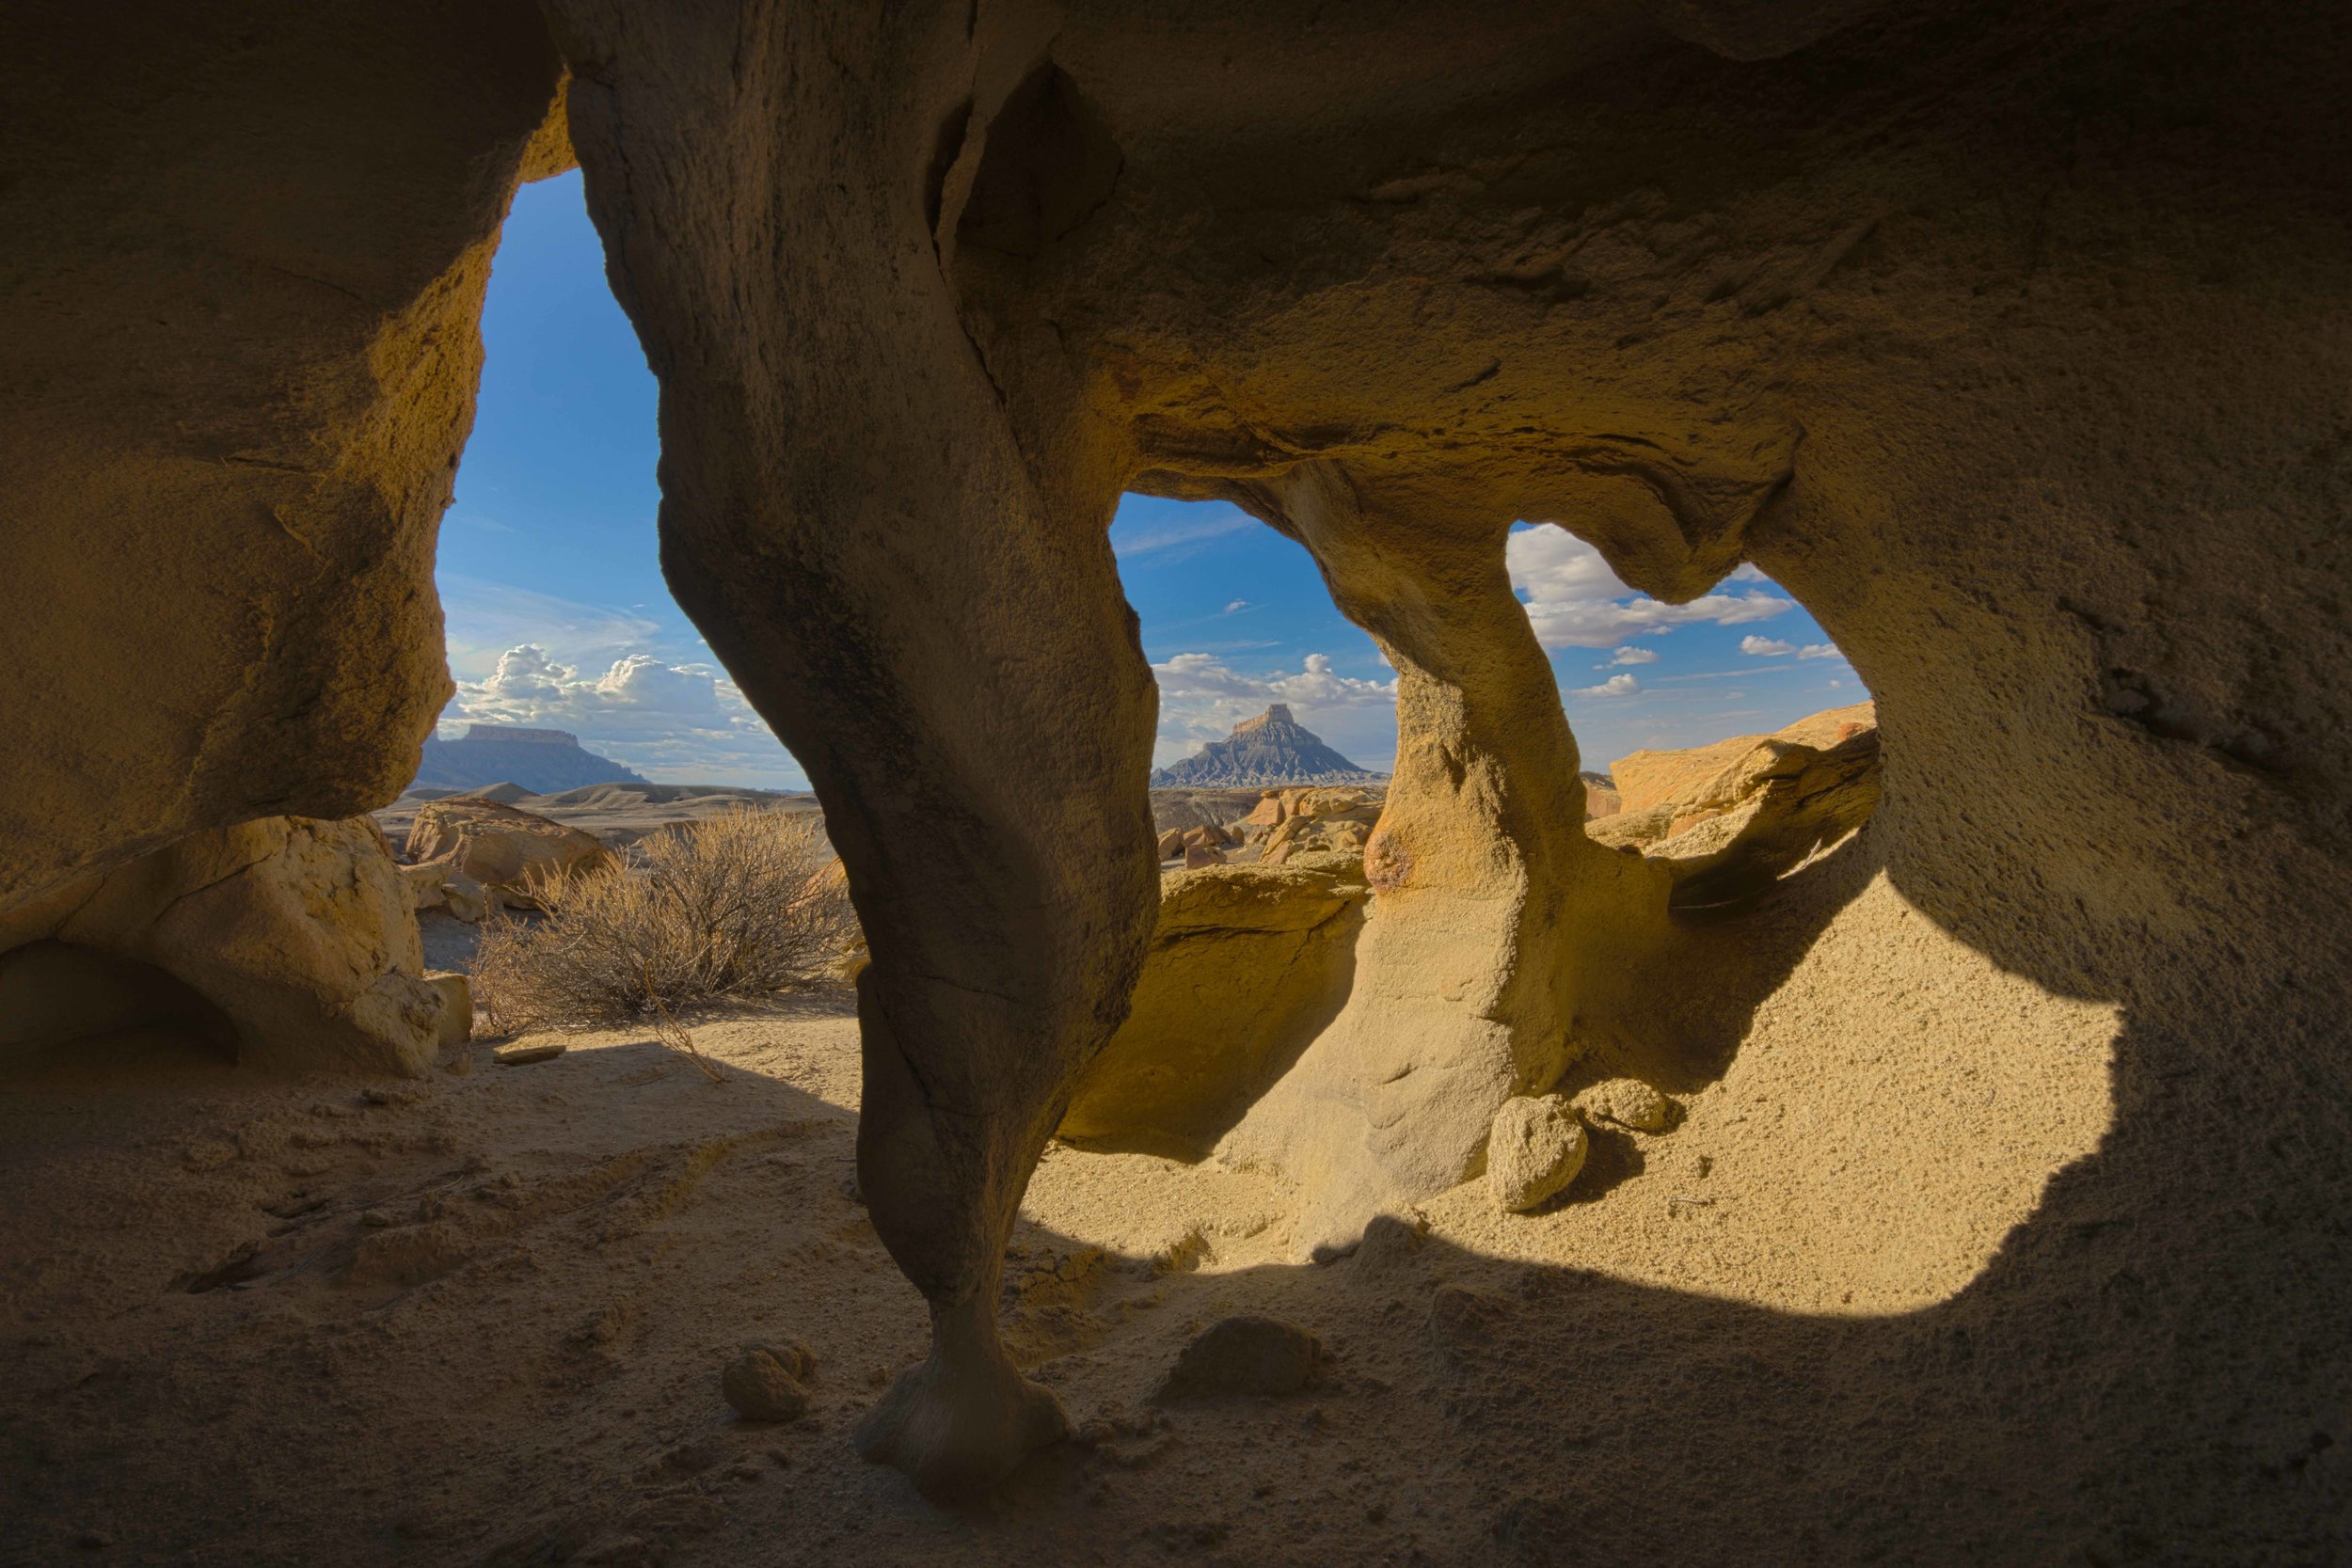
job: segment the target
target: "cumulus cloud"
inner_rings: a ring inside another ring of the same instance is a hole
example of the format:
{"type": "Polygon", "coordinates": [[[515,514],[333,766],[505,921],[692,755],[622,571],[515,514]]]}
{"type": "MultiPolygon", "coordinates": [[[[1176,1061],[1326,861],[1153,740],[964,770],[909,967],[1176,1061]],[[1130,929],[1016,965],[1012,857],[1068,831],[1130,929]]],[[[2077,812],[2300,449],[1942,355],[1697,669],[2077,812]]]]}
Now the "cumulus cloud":
{"type": "Polygon", "coordinates": [[[642,770],[718,782],[801,784],[798,768],[731,681],[712,666],[698,663],[675,664],[644,652],[615,658],[601,673],[589,673],[554,657],[542,645],[525,642],[501,653],[492,673],[479,681],[459,680],[457,696],[444,715],[445,723],[481,721],[570,730],[587,746],[642,770]]]}
{"type": "Polygon", "coordinates": [[[1340,673],[1328,655],[1306,654],[1300,669],[1255,674],[1233,670],[1216,654],[1188,651],[1152,666],[1160,689],[1160,725],[1154,761],[1163,764],[1193,753],[1203,741],[1224,738],[1240,720],[1253,717],[1274,703],[1288,704],[1298,721],[1364,767],[1386,768],[1394,752],[1397,680],[1366,678],[1340,673]]]}
{"type": "Polygon", "coordinates": [[[1545,647],[1609,647],[1630,636],[1661,635],[1681,626],[1699,624],[1743,625],[1770,619],[1794,608],[1792,601],[1755,589],[1742,594],[1711,593],[1685,605],[1672,606],[1635,594],[1613,574],[1596,548],[1560,529],[1547,526],[1512,532],[1505,549],[1511,582],[1523,601],[1539,640],[1545,647]]]}
{"type": "Polygon", "coordinates": [[[1656,650],[1634,646],[1617,646],[1608,663],[1595,668],[1653,664],[1659,661],[1660,656],[1656,650]]]}
{"type": "Polygon", "coordinates": [[[1796,652],[1795,646],[1788,641],[1749,634],[1741,639],[1738,649],[1741,654],[1753,657],[1770,657],[1786,656],[1796,652]]]}
{"type": "Polygon", "coordinates": [[[1638,679],[1629,673],[1616,674],[1595,686],[1576,689],[1576,695],[1606,698],[1629,696],[1639,693],[1643,689],[1638,679]]]}
{"type": "Polygon", "coordinates": [[[1804,659],[1832,659],[1843,657],[1841,652],[1831,642],[1805,644],[1797,650],[1797,657],[1804,659]]]}
{"type": "Polygon", "coordinates": [[[564,650],[567,657],[616,657],[657,639],[660,629],[656,622],[631,610],[580,603],[514,585],[446,572],[437,578],[445,617],[448,657],[460,675],[485,668],[508,651],[529,644],[564,650]]]}

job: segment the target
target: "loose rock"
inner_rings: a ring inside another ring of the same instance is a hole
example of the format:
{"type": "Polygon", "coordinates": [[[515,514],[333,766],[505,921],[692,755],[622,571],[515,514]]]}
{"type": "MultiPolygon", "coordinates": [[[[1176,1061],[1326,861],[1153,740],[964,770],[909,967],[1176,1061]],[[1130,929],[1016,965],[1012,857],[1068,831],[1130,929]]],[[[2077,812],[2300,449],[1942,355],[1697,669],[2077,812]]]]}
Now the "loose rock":
{"type": "Polygon", "coordinates": [[[1494,1117],[1487,1149],[1487,1182],[1495,1204],[1503,1212],[1523,1212],[1534,1208],[1567,1187],[1581,1169],[1589,1145],[1583,1126],[1561,1096],[1549,1095],[1540,1097],[1518,1097],[1506,1101],[1494,1117]]]}
{"type": "Polygon", "coordinates": [[[493,905],[493,895],[476,879],[461,873],[445,873],[441,888],[441,907],[454,919],[466,924],[477,923],[488,913],[493,905]]]}
{"type": "Polygon", "coordinates": [[[783,1422],[796,1420],[808,1412],[808,1392],[785,1358],[789,1357],[803,1370],[814,1368],[804,1347],[794,1345],[779,1350],[766,1346],[748,1346],[722,1373],[722,1393],[730,1406],[746,1421],[783,1422]]]}
{"type": "Polygon", "coordinates": [[[554,1040],[550,1041],[535,1041],[501,1047],[494,1053],[494,1058],[500,1066],[524,1065],[549,1060],[564,1054],[567,1049],[566,1041],[554,1040]]]}
{"type": "Polygon", "coordinates": [[[1605,1080],[1582,1091],[1574,1101],[1575,1108],[1585,1115],[1639,1132],[1653,1133],[1664,1131],[1673,1118],[1674,1102],[1650,1085],[1638,1079],[1622,1077],[1605,1080]]]}
{"type": "Polygon", "coordinates": [[[1262,1316],[1238,1316],[1219,1321],[1194,1339],[1152,1397],[1154,1402],[1227,1394],[1285,1395],[1302,1391],[1312,1383],[1322,1354],[1319,1341],[1313,1334],[1292,1323],[1262,1316]]]}
{"type": "Polygon", "coordinates": [[[473,1017],[469,976],[460,972],[427,972],[424,981],[441,994],[443,1002],[439,1026],[438,1042],[443,1047],[463,1044],[471,1038],[473,1017]]]}

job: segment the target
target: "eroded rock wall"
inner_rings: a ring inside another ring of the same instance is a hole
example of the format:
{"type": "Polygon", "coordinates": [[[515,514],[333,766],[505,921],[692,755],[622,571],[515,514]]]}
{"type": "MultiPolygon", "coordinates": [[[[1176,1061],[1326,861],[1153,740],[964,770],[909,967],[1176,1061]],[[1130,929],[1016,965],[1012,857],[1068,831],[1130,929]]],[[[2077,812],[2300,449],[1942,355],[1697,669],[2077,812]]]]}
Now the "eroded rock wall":
{"type": "Polygon", "coordinates": [[[0,64],[9,131],[0,146],[0,507],[8,517],[0,657],[15,689],[0,766],[0,909],[199,831],[270,815],[349,816],[389,800],[414,771],[419,746],[450,691],[431,572],[435,537],[470,419],[481,352],[476,325],[492,245],[527,147],[548,118],[560,67],[532,5],[374,1],[302,13],[266,5],[16,8],[0,64]]]}

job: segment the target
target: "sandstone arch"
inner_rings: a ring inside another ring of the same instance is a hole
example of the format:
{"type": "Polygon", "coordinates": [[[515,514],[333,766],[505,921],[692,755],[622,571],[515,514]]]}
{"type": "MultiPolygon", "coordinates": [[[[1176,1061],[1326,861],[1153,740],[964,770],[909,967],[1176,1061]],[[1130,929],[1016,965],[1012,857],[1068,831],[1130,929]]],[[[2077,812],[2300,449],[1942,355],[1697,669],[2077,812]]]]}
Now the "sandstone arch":
{"type": "MultiPolygon", "coordinates": [[[[1100,532],[1121,486],[1264,495],[1344,579],[1409,521],[1419,553],[1531,515],[1578,527],[1636,587],[1688,597],[1745,556],[1805,599],[1879,695],[1890,753],[1871,848],[1915,908],[2049,991],[2113,1000],[2131,1021],[2113,1157],[2052,1200],[2101,1265],[2162,1272],[2242,1222],[2247,1194],[2298,1195],[2229,1266],[2118,1326],[2157,1372],[2080,1394],[2146,1411],[2138,1467],[2195,1497],[2202,1452],[2173,1416],[2319,1425],[2324,1386],[2216,1347],[2215,1321],[2313,1350],[2346,1280],[2329,1208],[2352,1145],[2340,1107],[2348,894],[2345,534],[2346,45],[2328,6],[1804,5],[1381,10],[1318,28],[1286,8],[718,6],[690,11],[555,0],[552,44],[528,6],[371,5],[292,23],[262,8],[118,10],[101,37],[57,7],[10,19],[7,215],[8,654],[20,677],[0,818],[6,906],[196,832],[273,814],[343,815],[390,795],[446,687],[432,653],[429,539],[469,408],[471,316],[496,217],[569,61],[572,121],[615,280],[663,381],[665,569],[724,661],[810,766],[835,819],[877,959],[867,989],[867,1193],[895,1253],[936,1306],[940,1356],[888,1403],[875,1447],[942,1488],[980,1481],[1055,1425],[987,1324],[994,1242],[1074,1070],[1117,1024],[1149,928],[1148,685],[1100,532]],[[1010,810],[998,774],[1017,761],[1059,786],[1043,822],[1010,810]],[[1073,703],[1088,714],[1041,758],[1010,748],[1073,703]],[[1341,473],[1361,487],[1353,512],[1316,498],[1341,473]],[[2011,781],[1997,810],[1967,783],[1990,769],[2011,781]],[[2216,1136],[2168,1139],[2185,1105],[2216,1136]]],[[[1433,673],[1456,655],[1400,608],[1451,584],[1426,562],[1350,593],[1433,673]]],[[[2032,1228],[1988,1289],[2018,1318],[2085,1267],[2032,1228]]],[[[1550,951],[1522,979],[1547,1034],[1574,963],[1550,951]]],[[[1513,853],[1581,872],[1535,829],[1513,853]]],[[[1560,735],[1485,744],[1502,767],[1560,735]]],[[[1445,615],[1493,611],[1489,581],[1445,615]]]]}
{"type": "Polygon", "coordinates": [[[1379,895],[1360,942],[1348,1004],[1299,1063],[1226,1142],[1230,1157],[1279,1164],[1308,1188],[1301,1248],[1350,1249],[1372,1215],[1448,1188],[1479,1169],[1491,1119],[1505,1098],[1549,1089],[1575,1054],[1627,1025],[1623,976],[1663,936],[1664,879],[1656,868],[1588,840],[1577,752],[1548,663],[1503,572],[1503,543],[1512,517],[1486,500],[1311,462],[1243,497],[1312,551],[1340,607],[1372,635],[1400,673],[1398,763],[1386,811],[1364,856],[1369,879],[1379,895]]]}

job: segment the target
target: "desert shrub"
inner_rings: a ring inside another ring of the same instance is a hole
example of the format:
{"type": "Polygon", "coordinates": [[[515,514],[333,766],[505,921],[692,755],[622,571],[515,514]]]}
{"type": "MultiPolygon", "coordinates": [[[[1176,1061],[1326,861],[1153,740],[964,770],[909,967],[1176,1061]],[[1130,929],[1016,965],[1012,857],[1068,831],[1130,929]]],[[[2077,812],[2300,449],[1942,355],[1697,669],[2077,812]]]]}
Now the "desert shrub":
{"type": "Polygon", "coordinates": [[[859,935],[844,879],[817,814],[740,809],[651,835],[629,857],[570,875],[533,880],[527,890],[546,912],[537,920],[498,915],[483,930],[472,970],[477,1005],[495,1032],[617,1022],[728,998],[766,993],[822,976],[839,963],[859,935]]]}

